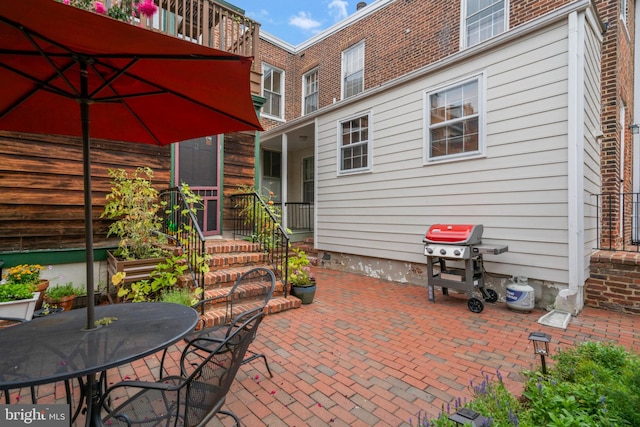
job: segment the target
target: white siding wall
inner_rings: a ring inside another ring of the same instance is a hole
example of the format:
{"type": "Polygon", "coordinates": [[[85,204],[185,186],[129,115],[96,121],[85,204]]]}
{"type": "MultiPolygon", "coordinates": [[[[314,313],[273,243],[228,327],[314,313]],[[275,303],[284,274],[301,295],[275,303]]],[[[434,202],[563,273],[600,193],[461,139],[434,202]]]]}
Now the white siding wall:
{"type": "MultiPolygon", "coordinates": [[[[317,225],[316,246],[323,250],[412,262],[424,263],[422,239],[429,225],[435,223],[479,223],[485,225],[484,243],[508,244],[509,253],[485,257],[486,271],[564,283],[568,282],[567,259],[567,27],[564,21],[490,52],[368,98],[343,109],[332,111],[318,119],[317,161],[318,165],[317,225]],[[423,165],[423,91],[479,73],[486,74],[486,157],[446,163],[423,165]],[[367,110],[372,112],[373,167],[370,173],[337,177],[336,140],[338,120],[367,110]]],[[[597,153],[594,147],[588,147],[589,162],[597,162],[597,153]]],[[[595,182],[598,167],[596,163],[590,165],[590,179],[595,182]]],[[[591,119],[598,121],[595,109],[591,119]]],[[[589,91],[590,98],[597,95],[589,91]]]]}
{"type": "Polygon", "coordinates": [[[600,61],[601,53],[601,37],[595,29],[587,25],[585,36],[585,119],[584,125],[585,147],[584,155],[585,171],[584,177],[585,227],[585,266],[584,277],[589,278],[590,256],[598,245],[597,238],[597,210],[595,194],[599,194],[601,190],[600,165],[600,146],[597,140],[597,136],[602,134],[600,121],[601,109],[600,95],[601,91],[600,77],[601,73],[600,61]]]}

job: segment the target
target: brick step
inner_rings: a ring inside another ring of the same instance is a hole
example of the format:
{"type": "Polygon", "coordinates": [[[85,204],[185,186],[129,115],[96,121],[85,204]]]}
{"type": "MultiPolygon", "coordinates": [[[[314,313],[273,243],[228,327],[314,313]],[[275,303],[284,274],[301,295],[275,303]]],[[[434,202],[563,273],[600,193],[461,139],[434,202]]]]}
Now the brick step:
{"type": "MultiPolygon", "coordinates": [[[[268,303],[265,309],[266,316],[287,310],[301,307],[301,300],[292,296],[285,298],[282,296],[277,297],[273,297],[268,303]]],[[[200,315],[201,320],[202,318],[201,326],[211,327],[226,323],[226,307],[219,307],[205,310],[205,313],[200,315]]],[[[243,302],[237,303],[234,307],[234,315],[260,306],[262,303],[257,302],[243,302]]]]}
{"type": "Polygon", "coordinates": [[[205,249],[208,254],[234,253],[243,252],[261,252],[259,244],[241,240],[209,240],[205,242],[205,249]]]}
{"type": "Polygon", "coordinates": [[[211,258],[209,264],[211,271],[223,270],[230,267],[251,265],[252,266],[257,266],[266,264],[268,261],[268,254],[260,252],[234,252],[232,253],[216,253],[210,254],[211,258]]]}
{"type": "MultiPolygon", "coordinates": [[[[204,299],[224,296],[228,294],[231,288],[242,274],[256,267],[261,267],[271,268],[267,254],[260,250],[260,245],[242,240],[210,240],[205,243],[205,251],[211,256],[209,272],[204,275],[204,299]]],[[[239,313],[262,305],[268,288],[264,282],[243,284],[238,290],[234,302],[234,313],[239,313]]],[[[272,297],[265,310],[267,315],[302,306],[298,298],[291,296],[284,297],[284,285],[278,278],[272,297]]],[[[209,327],[225,322],[226,310],[226,302],[213,302],[205,305],[202,317],[204,324],[209,327]]]]}
{"type": "MultiPolygon", "coordinates": [[[[234,300],[237,301],[250,302],[255,300],[258,301],[263,301],[270,288],[270,283],[261,281],[257,282],[251,282],[243,283],[234,291],[234,300]]],[[[204,291],[204,300],[210,299],[213,300],[205,304],[206,309],[226,308],[226,302],[223,297],[227,296],[230,291],[231,287],[227,287],[223,288],[218,288],[204,291]]],[[[284,285],[280,280],[276,280],[276,284],[272,295],[283,295],[284,285]]]]}

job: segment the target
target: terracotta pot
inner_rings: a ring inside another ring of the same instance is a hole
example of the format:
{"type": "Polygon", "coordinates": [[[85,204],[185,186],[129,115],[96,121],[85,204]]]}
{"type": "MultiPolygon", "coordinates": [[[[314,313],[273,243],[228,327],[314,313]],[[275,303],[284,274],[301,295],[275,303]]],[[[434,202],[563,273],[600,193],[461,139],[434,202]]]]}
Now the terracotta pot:
{"type": "Polygon", "coordinates": [[[51,306],[56,305],[54,306],[60,307],[64,309],[64,311],[68,311],[72,310],[73,302],[76,297],[75,295],[69,295],[71,296],[67,296],[63,297],[56,301],[52,300],[53,299],[46,298],[45,301],[51,306]]]}
{"type": "Polygon", "coordinates": [[[44,298],[45,292],[49,286],[49,280],[45,279],[41,279],[37,286],[35,292],[40,292],[40,295],[38,300],[36,303],[35,310],[37,310],[41,309],[44,301],[44,298]]]}

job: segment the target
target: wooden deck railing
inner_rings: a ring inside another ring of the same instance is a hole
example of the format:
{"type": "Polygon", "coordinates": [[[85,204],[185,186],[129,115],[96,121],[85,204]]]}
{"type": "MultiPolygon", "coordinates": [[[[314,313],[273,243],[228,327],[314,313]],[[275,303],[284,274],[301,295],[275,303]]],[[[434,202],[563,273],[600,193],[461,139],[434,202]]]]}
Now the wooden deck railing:
{"type": "MultiPolygon", "coordinates": [[[[152,18],[143,18],[142,26],[209,47],[241,55],[258,58],[260,24],[246,17],[241,10],[227,3],[209,0],[154,0],[159,10],[152,18]]],[[[260,94],[260,77],[252,76],[252,93],[260,94]]],[[[260,75],[261,71],[258,63],[254,62],[252,70],[253,74],[260,75]]]]}
{"type": "Polygon", "coordinates": [[[142,24],[170,35],[214,48],[235,53],[246,56],[256,56],[259,32],[259,24],[240,13],[240,10],[211,0],[155,0],[160,10],[151,18],[142,24]]]}

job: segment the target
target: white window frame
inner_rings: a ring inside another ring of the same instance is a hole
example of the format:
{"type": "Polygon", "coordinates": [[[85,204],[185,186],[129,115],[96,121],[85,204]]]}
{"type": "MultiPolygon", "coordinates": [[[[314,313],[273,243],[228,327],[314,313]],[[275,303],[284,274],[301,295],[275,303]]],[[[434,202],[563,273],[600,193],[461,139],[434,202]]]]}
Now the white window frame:
{"type": "Polygon", "coordinates": [[[313,204],[315,197],[315,156],[307,156],[302,158],[302,174],[302,201],[305,203],[309,203],[313,204]],[[306,184],[311,184],[311,193],[310,195],[312,200],[310,202],[305,196],[308,194],[305,187],[308,185],[306,184]],[[311,179],[307,179],[305,166],[310,164],[311,170],[309,171],[311,174],[311,179]]]}
{"type": "Polygon", "coordinates": [[[303,115],[309,114],[319,109],[319,68],[317,67],[302,75],[302,106],[301,110],[303,115]],[[307,93],[307,85],[306,81],[309,76],[314,74],[316,75],[316,81],[315,85],[316,87],[316,91],[312,93],[307,93]],[[315,110],[307,112],[306,109],[306,102],[307,98],[314,94],[316,95],[316,101],[315,110]]]}
{"type": "Polygon", "coordinates": [[[461,0],[461,14],[460,37],[460,48],[462,49],[477,45],[487,40],[507,31],[509,27],[510,0],[494,0],[497,1],[504,1],[504,6],[503,10],[504,16],[503,26],[502,30],[495,33],[490,36],[480,40],[470,45],[467,40],[468,36],[467,11],[467,5],[469,0],[461,0]]]}
{"type": "Polygon", "coordinates": [[[365,83],[364,66],[365,68],[365,42],[361,41],[342,52],[341,67],[341,99],[346,99],[356,95],[364,91],[365,83]],[[346,97],[346,89],[345,82],[348,77],[358,74],[358,72],[362,74],[362,83],[359,91],[346,97]],[[350,67],[353,63],[353,61],[349,61],[351,55],[360,52],[362,53],[356,59],[360,66],[355,71],[350,69],[350,67]]]}
{"type": "Polygon", "coordinates": [[[628,0],[621,0],[620,11],[620,19],[624,24],[626,28],[628,25],[628,0]]]}
{"type": "Polygon", "coordinates": [[[373,142],[373,115],[371,110],[363,112],[357,113],[337,121],[337,166],[338,176],[355,174],[359,173],[370,172],[373,166],[372,152],[373,142]],[[342,146],[342,126],[344,123],[367,116],[368,123],[367,142],[360,141],[353,144],[349,144],[350,149],[351,148],[364,145],[366,142],[366,152],[367,166],[363,167],[347,169],[343,169],[343,151],[347,148],[342,146]]]}
{"type": "Polygon", "coordinates": [[[486,72],[480,73],[468,76],[447,84],[425,90],[423,94],[423,119],[424,123],[423,146],[423,165],[448,162],[473,158],[477,158],[486,156],[486,115],[487,111],[486,102],[486,72]],[[462,118],[454,120],[446,120],[433,126],[431,123],[430,100],[432,95],[462,86],[473,81],[477,81],[478,87],[478,110],[477,114],[466,115],[462,118]],[[442,127],[448,123],[453,124],[457,122],[461,122],[472,117],[477,117],[478,121],[478,146],[477,150],[453,154],[431,157],[431,131],[432,127],[442,127]]]}
{"type": "MultiPolygon", "coordinates": [[[[266,90],[264,86],[264,77],[268,69],[276,71],[280,73],[280,106],[279,111],[277,115],[266,113],[263,107],[262,114],[264,117],[271,118],[276,120],[283,121],[284,119],[285,93],[284,94],[285,85],[285,74],[284,70],[278,68],[267,63],[263,62],[262,67],[263,76],[261,81],[262,91],[262,97],[267,98],[265,95],[266,90]]],[[[277,93],[270,91],[268,92],[277,93]]]]}

